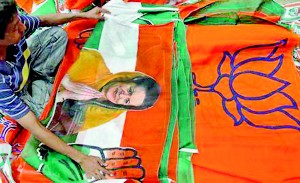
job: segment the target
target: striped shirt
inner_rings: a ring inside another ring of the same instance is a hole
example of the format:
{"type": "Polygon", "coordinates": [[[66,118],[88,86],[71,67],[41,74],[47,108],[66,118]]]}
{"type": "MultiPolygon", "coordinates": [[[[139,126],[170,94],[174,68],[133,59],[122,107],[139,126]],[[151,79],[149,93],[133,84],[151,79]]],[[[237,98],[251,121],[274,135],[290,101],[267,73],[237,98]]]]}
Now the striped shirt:
{"type": "Polygon", "coordinates": [[[20,92],[24,86],[27,81],[29,74],[29,68],[28,63],[30,59],[30,51],[26,44],[26,40],[29,36],[35,29],[39,27],[40,23],[40,19],[36,17],[30,16],[19,16],[20,20],[26,27],[25,33],[21,39],[18,44],[12,45],[8,47],[7,52],[7,59],[4,61],[0,61],[0,112],[5,115],[7,115],[14,119],[18,119],[22,117],[27,114],[30,110],[28,106],[19,98],[20,92]]]}

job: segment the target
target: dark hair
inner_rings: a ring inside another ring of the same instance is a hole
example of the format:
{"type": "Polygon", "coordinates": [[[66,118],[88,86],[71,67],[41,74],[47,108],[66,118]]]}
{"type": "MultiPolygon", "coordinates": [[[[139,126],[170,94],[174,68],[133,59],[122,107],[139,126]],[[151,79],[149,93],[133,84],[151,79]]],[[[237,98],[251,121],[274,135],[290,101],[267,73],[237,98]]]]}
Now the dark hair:
{"type": "Polygon", "coordinates": [[[16,4],[14,0],[1,0],[0,3],[0,26],[1,24],[0,33],[0,39],[4,39],[5,35],[5,32],[8,24],[11,20],[14,14],[18,12],[17,11],[16,4]]]}
{"type": "Polygon", "coordinates": [[[146,97],[144,100],[142,105],[140,106],[133,106],[131,107],[135,107],[138,109],[145,109],[150,107],[154,105],[158,98],[159,97],[161,88],[160,87],[156,81],[150,77],[140,76],[136,77],[132,79],[131,83],[135,83],[137,86],[142,87],[145,89],[146,93],[146,97]]]}
{"type": "Polygon", "coordinates": [[[91,99],[93,100],[86,101],[86,103],[100,106],[113,109],[124,109],[139,110],[143,110],[148,108],[154,105],[154,104],[157,100],[160,94],[161,89],[157,82],[152,78],[148,76],[138,76],[133,78],[129,80],[121,80],[117,79],[109,82],[109,83],[105,84],[108,85],[113,82],[113,83],[117,82],[128,83],[133,83],[140,87],[144,87],[146,94],[146,96],[141,106],[136,106],[116,104],[115,104],[107,100],[100,101],[91,99]]]}

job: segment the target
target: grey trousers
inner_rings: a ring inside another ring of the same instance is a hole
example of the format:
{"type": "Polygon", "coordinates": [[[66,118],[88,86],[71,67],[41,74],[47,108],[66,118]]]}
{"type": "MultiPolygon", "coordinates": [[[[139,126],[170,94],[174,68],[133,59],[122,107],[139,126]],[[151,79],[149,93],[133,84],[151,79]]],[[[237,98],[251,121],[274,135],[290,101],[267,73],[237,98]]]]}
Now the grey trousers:
{"type": "Polygon", "coordinates": [[[52,27],[47,29],[39,30],[36,32],[26,40],[31,53],[31,59],[29,63],[30,69],[29,81],[22,91],[21,99],[30,107],[37,117],[41,117],[40,116],[43,110],[49,99],[52,89],[53,82],[59,65],[65,53],[67,42],[67,35],[65,31],[59,27],[52,27]]]}

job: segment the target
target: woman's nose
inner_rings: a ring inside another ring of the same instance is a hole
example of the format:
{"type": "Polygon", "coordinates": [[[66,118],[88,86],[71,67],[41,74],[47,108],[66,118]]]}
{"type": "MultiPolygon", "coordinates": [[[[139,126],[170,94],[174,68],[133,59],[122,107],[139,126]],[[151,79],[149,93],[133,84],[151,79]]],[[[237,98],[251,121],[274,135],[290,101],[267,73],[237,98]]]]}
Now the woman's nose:
{"type": "Polygon", "coordinates": [[[123,90],[120,94],[120,98],[125,98],[129,96],[129,93],[123,90]]]}
{"type": "Polygon", "coordinates": [[[120,98],[128,97],[129,95],[126,93],[121,93],[120,96],[120,98]]]}

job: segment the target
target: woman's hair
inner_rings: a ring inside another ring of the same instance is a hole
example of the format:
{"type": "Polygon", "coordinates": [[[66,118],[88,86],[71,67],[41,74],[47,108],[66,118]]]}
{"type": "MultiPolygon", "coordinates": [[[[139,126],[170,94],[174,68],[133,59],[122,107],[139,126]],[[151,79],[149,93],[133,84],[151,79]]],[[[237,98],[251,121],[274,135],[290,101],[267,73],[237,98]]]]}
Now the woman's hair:
{"type": "Polygon", "coordinates": [[[0,33],[0,39],[4,39],[5,35],[5,32],[8,24],[11,20],[14,14],[17,13],[17,9],[14,0],[1,0],[0,3],[0,26],[1,24],[0,33]]]}
{"type": "Polygon", "coordinates": [[[133,77],[132,81],[129,81],[129,83],[135,83],[136,85],[137,86],[142,87],[144,88],[146,92],[146,96],[141,106],[133,106],[131,107],[136,107],[136,109],[145,109],[150,107],[154,105],[154,104],[157,100],[160,94],[161,89],[157,82],[152,78],[151,77],[139,76],[134,78],[133,77]]]}
{"type": "Polygon", "coordinates": [[[118,82],[125,83],[134,83],[136,86],[145,88],[146,96],[142,104],[143,105],[137,106],[125,105],[119,104],[115,104],[107,100],[93,100],[85,101],[89,104],[96,105],[108,108],[115,109],[120,109],[139,110],[143,110],[153,106],[157,100],[160,94],[161,89],[157,82],[152,78],[148,76],[137,76],[135,77],[130,79],[122,80],[119,79],[110,81],[105,85],[111,85],[109,84],[118,82]]]}

